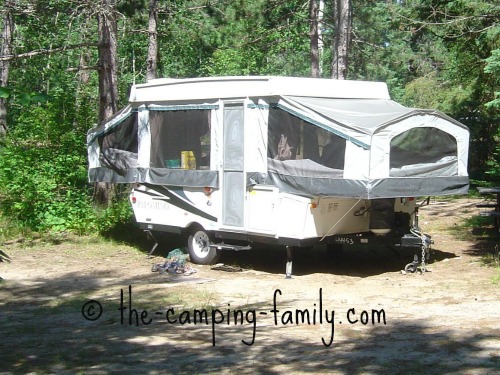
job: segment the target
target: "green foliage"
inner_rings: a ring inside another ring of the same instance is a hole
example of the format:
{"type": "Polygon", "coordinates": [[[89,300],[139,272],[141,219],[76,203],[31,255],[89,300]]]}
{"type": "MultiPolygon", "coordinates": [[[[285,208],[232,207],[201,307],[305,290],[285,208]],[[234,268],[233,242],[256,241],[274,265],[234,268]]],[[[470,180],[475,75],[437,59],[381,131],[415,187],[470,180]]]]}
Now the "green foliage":
{"type": "MultiPolygon", "coordinates": [[[[159,15],[159,64],[160,76],[171,77],[189,77],[207,75],[254,75],[261,74],[305,76],[309,74],[309,43],[308,36],[309,26],[306,5],[293,1],[271,1],[259,0],[250,2],[225,0],[216,2],[208,2],[201,0],[187,2],[171,1],[159,15]]],[[[141,35],[131,35],[121,42],[127,46],[127,57],[132,55],[132,43],[140,72],[136,77],[144,77],[145,57],[147,49],[147,40],[141,35]]],[[[146,13],[140,22],[143,28],[146,21],[146,13]]],[[[130,28],[141,28],[130,21],[130,28]]]]}
{"type": "Polygon", "coordinates": [[[41,103],[45,103],[49,99],[48,95],[42,93],[32,92],[19,92],[18,90],[6,87],[0,87],[0,99],[11,99],[11,101],[20,105],[25,106],[32,104],[41,103]]]}
{"type": "Polygon", "coordinates": [[[259,40],[258,46],[262,53],[262,67],[260,71],[262,74],[296,76],[310,76],[311,69],[310,62],[309,18],[308,7],[303,3],[292,1],[282,1],[280,2],[267,2],[264,11],[264,22],[261,27],[260,32],[261,36],[259,40]]]}
{"type": "Polygon", "coordinates": [[[18,117],[16,125],[4,140],[0,152],[0,208],[4,217],[9,217],[25,228],[38,231],[88,233],[98,231],[104,233],[131,221],[131,208],[125,198],[117,199],[104,209],[95,209],[92,204],[91,190],[87,180],[87,159],[84,133],[74,126],[71,118],[67,118],[59,110],[63,107],[56,101],[43,106],[30,106],[18,117]]]}
{"type": "Polygon", "coordinates": [[[257,64],[252,57],[254,55],[250,53],[249,55],[244,51],[240,51],[236,49],[223,49],[215,51],[209,61],[209,63],[206,69],[209,76],[233,75],[249,75],[257,71],[257,64]]]}
{"type": "Polygon", "coordinates": [[[500,135],[498,135],[497,138],[499,140],[497,144],[496,150],[493,154],[491,159],[487,163],[488,168],[486,172],[486,173],[491,180],[496,184],[500,183],[500,135]]]}
{"type": "Polygon", "coordinates": [[[97,230],[104,235],[108,235],[114,231],[123,229],[129,227],[133,222],[133,213],[132,208],[128,199],[128,193],[112,201],[108,208],[102,209],[96,209],[97,219],[97,230]]]}
{"type": "Polygon", "coordinates": [[[411,107],[424,108],[431,108],[440,110],[446,113],[451,113],[458,105],[469,97],[470,93],[469,88],[457,87],[452,85],[438,76],[437,72],[433,72],[425,76],[417,78],[407,84],[401,99],[407,105],[411,107]]]}
{"type": "MultiPolygon", "coordinates": [[[[496,113],[498,118],[498,112],[500,109],[500,91],[495,91],[500,89],[500,49],[497,49],[492,52],[491,56],[486,59],[486,65],[484,69],[485,73],[490,74],[495,86],[494,98],[484,105],[489,109],[496,113]]],[[[488,169],[486,173],[490,178],[496,182],[500,183],[500,126],[498,126],[494,140],[496,140],[496,146],[491,158],[487,163],[488,169]]]]}
{"type": "MultiPolygon", "coordinates": [[[[494,80],[495,85],[495,89],[500,90],[500,48],[492,51],[491,56],[486,59],[486,65],[484,69],[484,73],[491,74],[491,79],[494,80]]],[[[496,109],[500,109],[500,91],[495,90],[494,93],[495,97],[490,102],[486,103],[487,107],[496,109]]]]}
{"type": "Polygon", "coordinates": [[[5,140],[0,152],[0,180],[1,208],[4,214],[15,219],[24,226],[37,230],[85,232],[92,223],[92,213],[86,182],[86,160],[84,140],[67,125],[57,120],[59,114],[53,104],[45,107],[38,106],[27,108],[19,118],[15,127],[5,140]]]}

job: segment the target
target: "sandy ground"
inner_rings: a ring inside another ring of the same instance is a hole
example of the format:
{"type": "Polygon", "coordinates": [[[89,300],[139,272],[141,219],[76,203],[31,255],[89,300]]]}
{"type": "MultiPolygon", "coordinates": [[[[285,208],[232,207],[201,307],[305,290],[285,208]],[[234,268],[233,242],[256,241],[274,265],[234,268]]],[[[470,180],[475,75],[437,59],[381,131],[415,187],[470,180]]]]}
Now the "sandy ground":
{"type": "Polygon", "coordinates": [[[463,220],[478,215],[474,199],[461,199],[452,201],[435,201],[421,210],[421,226],[433,236],[433,261],[425,274],[402,274],[401,269],[413,259],[413,251],[397,251],[387,248],[350,248],[341,260],[328,260],[321,249],[299,251],[294,254],[293,278],[285,279],[285,256],[283,251],[262,250],[225,254],[221,261],[242,272],[215,271],[208,266],[195,266],[198,272],[190,276],[153,273],[150,265],[163,261],[168,248],[151,260],[147,258],[144,251],[125,244],[111,244],[89,239],[72,239],[56,244],[9,244],[2,247],[13,258],[11,263],[0,263],[0,348],[0,374],[23,373],[101,374],[118,372],[156,374],[256,373],[269,374],[500,374],[500,285],[498,268],[483,266],[487,251],[498,259],[498,244],[459,229],[463,220]]]}

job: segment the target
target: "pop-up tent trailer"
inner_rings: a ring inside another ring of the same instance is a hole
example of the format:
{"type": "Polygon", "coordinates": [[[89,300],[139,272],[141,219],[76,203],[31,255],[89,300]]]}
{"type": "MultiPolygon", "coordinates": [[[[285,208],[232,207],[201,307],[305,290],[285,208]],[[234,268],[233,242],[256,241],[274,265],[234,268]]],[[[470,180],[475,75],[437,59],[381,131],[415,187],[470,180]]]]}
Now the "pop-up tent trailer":
{"type": "Polygon", "coordinates": [[[184,233],[192,261],[200,263],[212,263],[221,249],[243,249],[254,243],[274,243],[292,247],[323,243],[328,244],[375,243],[382,240],[396,241],[399,245],[419,247],[431,240],[418,229],[415,198],[466,193],[468,189],[467,161],[469,131],[464,125],[437,111],[407,108],[391,100],[385,83],[284,77],[212,77],[187,79],[160,79],[132,86],[128,105],[110,119],[88,132],[89,178],[91,182],[133,183],[131,202],[137,222],[145,231],[184,233]]]}

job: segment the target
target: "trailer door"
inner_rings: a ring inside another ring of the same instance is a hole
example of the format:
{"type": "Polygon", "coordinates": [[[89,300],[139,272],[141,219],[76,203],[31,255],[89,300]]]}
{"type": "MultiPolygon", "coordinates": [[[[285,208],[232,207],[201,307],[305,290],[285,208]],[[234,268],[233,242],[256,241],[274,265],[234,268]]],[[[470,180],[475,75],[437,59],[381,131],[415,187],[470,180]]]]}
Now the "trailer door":
{"type": "Polygon", "coordinates": [[[240,227],[244,227],[244,208],[245,186],[244,161],[244,111],[243,104],[224,106],[223,157],[223,184],[222,221],[223,226],[240,227]]]}

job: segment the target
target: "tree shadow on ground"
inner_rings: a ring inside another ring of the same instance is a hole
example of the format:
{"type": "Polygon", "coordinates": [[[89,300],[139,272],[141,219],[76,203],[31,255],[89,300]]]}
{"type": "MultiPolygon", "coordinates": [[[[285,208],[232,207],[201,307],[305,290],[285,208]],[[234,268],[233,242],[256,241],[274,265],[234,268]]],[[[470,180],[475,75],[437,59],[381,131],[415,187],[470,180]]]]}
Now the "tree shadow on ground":
{"type": "MultiPolygon", "coordinates": [[[[351,276],[365,277],[390,272],[398,272],[404,269],[407,264],[412,262],[416,253],[421,260],[421,249],[384,246],[345,246],[342,254],[330,254],[323,245],[309,248],[293,248],[293,275],[305,275],[315,273],[328,273],[351,276]]],[[[225,264],[245,269],[249,269],[276,274],[285,274],[287,257],[284,246],[258,245],[250,251],[223,251],[219,261],[225,264]]],[[[473,233],[480,235],[466,253],[475,256],[482,256],[496,253],[498,258],[498,241],[500,237],[490,235],[494,228],[489,228],[486,222],[475,216],[453,230],[462,231],[466,228],[475,227],[473,233]]],[[[110,233],[109,237],[137,248],[147,254],[152,250],[155,242],[136,226],[132,225],[126,232],[122,230],[118,233],[110,233]]],[[[185,236],[166,233],[153,234],[160,244],[155,248],[153,255],[166,257],[170,251],[179,248],[186,248],[186,240],[185,236]]],[[[434,202],[433,211],[426,214],[430,216],[456,215],[456,202],[434,202]]],[[[437,262],[458,256],[454,253],[437,249],[432,249],[431,262],[437,262]]],[[[461,210],[475,210],[475,202],[466,201],[459,206],[461,210]]]]}
{"type": "Polygon", "coordinates": [[[470,233],[474,240],[472,245],[464,252],[469,255],[480,257],[488,264],[488,259],[496,259],[497,263],[499,262],[500,250],[500,234],[494,227],[492,217],[473,216],[472,217],[464,221],[463,227],[467,228],[471,228],[470,233]]]}
{"type": "Polygon", "coordinates": [[[425,215],[432,217],[455,217],[460,220],[461,215],[469,213],[478,211],[476,205],[479,202],[476,200],[468,200],[458,201],[453,199],[451,200],[433,200],[430,206],[425,206],[421,209],[425,211],[425,215]]]}
{"type": "MultiPolygon", "coordinates": [[[[493,373],[500,365],[496,352],[500,330],[494,330],[485,335],[469,325],[466,331],[459,332],[446,328],[428,326],[424,320],[388,318],[385,324],[348,324],[339,312],[334,322],[333,343],[328,347],[322,343],[322,337],[328,344],[332,330],[329,324],[300,327],[274,322],[273,318],[256,313],[255,340],[252,339],[254,330],[251,320],[242,320],[242,325],[230,318],[213,325],[210,313],[206,323],[169,323],[164,314],[171,305],[163,301],[147,307],[136,301],[132,307],[138,311],[133,314],[126,308],[124,323],[120,319],[120,301],[118,296],[102,296],[99,300],[103,309],[102,316],[95,320],[84,319],[81,308],[93,294],[98,294],[108,274],[79,275],[71,272],[56,279],[32,278],[30,286],[8,284],[3,287],[0,320],[0,361],[2,373],[78,373],[100,374],[120,372],[154,374],[228,373],[269,374],[292,373],[321,373],[334,372],[342,374],[382,373],[389,374],[423,373],[428,374],[455,373],[493,373]],[[140,320],[143,309],[149,309],[147,319],[154,319],[147,325],[140,320]],[[85,296],[79,294],[81,286],[85,284],[85,296]]],[[[270,300],[237,307],[244,312],[269,310],[270,300]]],[[[137,281],[119,277],[106,285],[117,290],[137,281]]],[[[125,290],[124,305],[128,306],[129,298],[125,290]]]]}
{"type": "MultiPolygon", "coordinates": [[[[416,253],[421,258],[421,249],[397,248],[386,246],[373,247],[355,246],[348,246],[341,253],[333,254],[324,247],[319,247],[303,249],[297,248],[293,250],[293,275],[304,275],[316,273],[326,273],[350,276],[366,277],[389,272],[398,272],[404,269],[405,265],[412,262],[416,253]]],[[[285,273],[286,263],[286,252],[284,248],[257,247],[251,251],[243,252],[225,252],[219,261],[229,264],[274,274],[285,273]]],[[[456,257],[455,254],[438,250],[432,250],[432,258],[434,262],[456,257]]]]}
{"type": "MultiPolygon", "coordinates": [[[[292,264],[293,274],[298,275],[304,275],[316,273],[327,273],[351,276],[365,277],[390,272],[398,272],[404,269],[405,265],[412,262],[415,254],[421,258],[421,248],[410,248],[386,246],[374,246],[354,245],[352,246],[345,246],[342,252],[335,253],[329,250],[324,246],[317,246],[305,248],[293,248],[292,264]]],[[[249,269],[275,274],[285,274],[287,255],[285,246],[267,245],[255,245],[251,250],[239,251],[225,250],[221,252],[219,262],[236,268],[249,269]]],[[[185,239],[179,235],[164,234],[157,237],[160,243],[152,255],[166,257],[173,249],[182,248],[186,253],[185,244],[185,239]]],[[[456,257],[456,254],[439,250],[433,248],[431,259],[434,262],[456,257]]],[[[140,249],[148,254],[155,242],[150,240],[149,245],[140,249]]]]}
{"type": "Polygon", "coordinates": [[[143,251],[147,251],[151,250],[152,245],[151,241],[143,230],[139,228],[138,224],[131,223],[127,223],[122,225],[117,226],[106,232],[101,234],[105,238],[112,240],[113,242],[126,244],[137,248],[143,251]]]}

